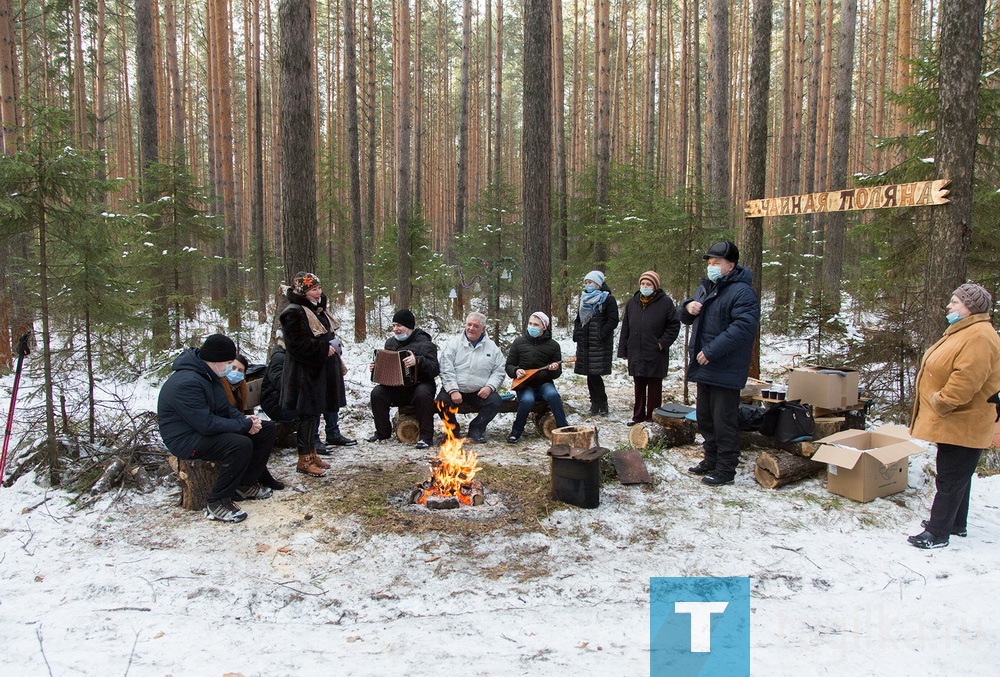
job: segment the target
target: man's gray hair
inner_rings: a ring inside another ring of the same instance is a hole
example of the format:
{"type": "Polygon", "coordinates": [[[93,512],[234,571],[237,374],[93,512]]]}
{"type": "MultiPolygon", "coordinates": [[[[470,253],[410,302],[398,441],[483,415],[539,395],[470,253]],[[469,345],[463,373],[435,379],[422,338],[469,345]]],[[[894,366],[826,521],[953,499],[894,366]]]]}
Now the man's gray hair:
{"type": "Polygon", "coordinates": [[[487,316],[480,312],[476,311],[472,311],[467,315],[466,322],[470,319],[474,319],[476,320],[485,327],[487,323],[487,316]]]}

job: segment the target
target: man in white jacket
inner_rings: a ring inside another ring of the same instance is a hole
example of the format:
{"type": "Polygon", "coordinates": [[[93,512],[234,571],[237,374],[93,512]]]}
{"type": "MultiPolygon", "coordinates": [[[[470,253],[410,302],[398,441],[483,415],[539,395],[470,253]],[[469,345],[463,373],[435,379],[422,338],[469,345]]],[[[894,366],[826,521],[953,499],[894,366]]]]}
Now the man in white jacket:
{"type": "Polygon", "coordinates": [[[446,343],[439,357],[442,388],[437,397],[443,422],[452,428],[456,437],[461,436],[460,427],[455,414],[459,406],[466,405],[477,412],[477,416],[469,423],[468,436],[473,442],[484,443],[486,428],[499,412],[503,402],[497,392],[505,376],[505,359],[499,348],[486,334],[486,316],[478,312],[473,312],[468,315],[463,331],[446,343]]]}

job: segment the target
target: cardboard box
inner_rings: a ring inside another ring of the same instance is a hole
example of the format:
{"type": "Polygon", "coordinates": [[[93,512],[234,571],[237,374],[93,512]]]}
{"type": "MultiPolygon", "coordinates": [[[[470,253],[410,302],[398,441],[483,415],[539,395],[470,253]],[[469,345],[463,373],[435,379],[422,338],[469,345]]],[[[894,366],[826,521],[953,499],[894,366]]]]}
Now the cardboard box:
{"type": "Polygon", "coordinates": [[[908,456],[923,451],[922,447],[912,442],[905,426],[883,426],[871,431],[844,430],[817,441],[818,447],[811,460],[828,463],[828,491],[861,502],[866,502],[903,491],[908,485],[908,456]]]}
{"type": "Polygon", "coordinates": [[[856,370],[843,368],[818,366],[795,368],[789,373],[787,399],[799,400],[817,407],[828,409],[842,409],[857,404],[859,400],[859,374],[856,370]]]}
{"type": "Polygon", "coordinates": [[[263,379],[255,379],[255,380],[247,382],[248,388],[248,393],[247,400],[244,404],[245,410],[255,410],[260,404],[263,379]]]}

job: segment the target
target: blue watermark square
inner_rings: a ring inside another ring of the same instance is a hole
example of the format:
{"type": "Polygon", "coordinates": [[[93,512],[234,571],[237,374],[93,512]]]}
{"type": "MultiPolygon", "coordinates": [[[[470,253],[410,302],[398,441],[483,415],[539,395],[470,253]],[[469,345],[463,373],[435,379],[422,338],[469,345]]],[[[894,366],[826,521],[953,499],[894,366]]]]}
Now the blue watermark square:
{"type": "Polygon", "coordinates": [[[650,578],[650,677],[750,677],[750,579],[745,577],[691,577],[687,578],[650,578]]]}

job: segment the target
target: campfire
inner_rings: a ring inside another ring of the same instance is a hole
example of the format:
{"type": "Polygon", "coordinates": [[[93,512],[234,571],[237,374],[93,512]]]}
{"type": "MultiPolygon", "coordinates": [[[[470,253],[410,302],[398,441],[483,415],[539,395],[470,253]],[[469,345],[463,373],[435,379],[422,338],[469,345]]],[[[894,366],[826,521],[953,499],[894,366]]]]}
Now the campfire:
{"type": "MultiPolygon", "coordinates": [[[[455,437],[453,427],[444,424],[445,439],[440,446],[438,456],[430,461],[429,465],[431,474],[430,478],[417,485],[411,493],[410,503],[422,504],[431,509],[452,509],[464,505],[478,506],[482,504],[484,490],[482,482],[473,478],[482,468],[477,466],[478,459],[476,453],[463,448],[463,439],[455,437]]],[[[457,413],[457,408],[452,407],[452,414],[457,413]]]]}

